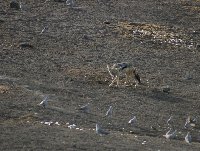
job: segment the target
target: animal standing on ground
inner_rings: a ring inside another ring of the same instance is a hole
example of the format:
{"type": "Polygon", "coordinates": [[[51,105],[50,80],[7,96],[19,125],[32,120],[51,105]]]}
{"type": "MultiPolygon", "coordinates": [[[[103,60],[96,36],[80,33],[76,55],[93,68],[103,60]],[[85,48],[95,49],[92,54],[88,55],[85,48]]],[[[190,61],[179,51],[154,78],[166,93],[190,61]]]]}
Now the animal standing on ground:
{"type": "Polygon", "coordinates": [[[99,126],[101,125],[97,124],[96,125],[96,133],[100,135],[100,136],[104,135],[108,135],[110,133],[105,131],[99,126]]]}
{"type": "Polygon", "coordinates": [[[136,126],[135,125],[137,121],[136,116],[135,116],[131,119],[130,119],[128,123],[132,125],[132,126],[136,126]]]}
{"type": "Polygon", "coordinates": [[[48,97],[47,95],[39,105],[44,106],[42,107],[46,108],[48,104],[48,97]]]}
{"type": "Polygon", "coordinates": [[[89,113],[90,112],[89,103],[88,103],[85,105],[80,107],[79,110],[84,112],[85,113],[89,113]]]}
{"type": "Polygon", "coordinates": [[[197,126],[196,125],[197,119],[195,118],[190,117],[192,116],[188,116],[188,118],[186,120],[184,127],[186,129],[193,127],[197,126]]]}
{"type": "Polygon", "coordinates": [[[108,86],[112,86],[116,81],[118,87],[119,85],[119,79],[120,73],[121,73],[125,74],[126,78],[125,82],[126,86],[128,83],[131,84],[131,82],[134,78],[135,81],[136,79],[139,85],[141,82],[141,81],[140,77],[136,71],[136,67],[135,69],[130,63],[122,62],[124,63],[117,63],[112,65],[114,66],[109,67],[109,65],[107,65],[107,67],[108,71],[112,78],[113,79],[110,85],[108,86]]]}
{"type": "Polygon", "coordinates": [[[190,133],[189,131],[185,137],[185,141],[190,144],[192,141],[192,135],[191,137],[190,133]]]}
{"type": "Polygon", "coordinates": [[[168,120],[167,121],[167,125],[170,126],[171,126],[173,122],[172,123],[173,116],[170,116],[168,120]]]}
{"type": "Polygon", "coordinates": [[[106,113],[106,117],[107,116],[111,117],[112,115],[113,108],[114,107],[110,106],[106,113]]]}
{"type": "Polygon", "coordinates": [[[69,6],[73,7],[75,5],[74,0],[66,0],[66,5],[69,6]]]}
{"type": "Polygon", "coordinates": [[[176,134],[177,130],[176,130],[173,132],[170,131],[173,129],[171,129],[164,135],[163,136],[168,139],[172,139],[176,137],[176,134]]]}

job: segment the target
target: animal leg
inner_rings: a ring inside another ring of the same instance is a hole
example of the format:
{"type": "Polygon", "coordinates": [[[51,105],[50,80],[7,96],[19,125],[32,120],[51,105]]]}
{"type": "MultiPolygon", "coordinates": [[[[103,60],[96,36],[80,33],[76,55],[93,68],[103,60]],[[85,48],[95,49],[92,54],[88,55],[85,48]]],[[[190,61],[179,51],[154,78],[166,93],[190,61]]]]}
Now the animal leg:
{"type": "Polygon", "coordinates": [[[117,74],[116,78],[117,77],[116,81],[117,79],[117,86],[119,86],[119,76],[117,74]]]}
{"type": "Polygon", "coordinates": [[[107,69],[112,79],[114,78],[114,75],[111,73],[109,65],[107,65],[107,69]]]}
{"type": "Polygon", "coordinates": [[[109,87],[112,86],[117,79],[117,76],[114,77],[116,78],[114,78],[109,86],[109,87]]]}

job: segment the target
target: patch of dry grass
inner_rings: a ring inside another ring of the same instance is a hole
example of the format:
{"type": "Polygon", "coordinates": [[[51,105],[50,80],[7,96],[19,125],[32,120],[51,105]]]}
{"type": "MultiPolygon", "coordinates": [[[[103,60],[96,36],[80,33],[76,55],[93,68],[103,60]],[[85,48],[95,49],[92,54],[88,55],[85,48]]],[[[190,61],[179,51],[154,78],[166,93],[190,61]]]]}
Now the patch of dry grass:
{"type": "Polygon", "coordinates": [[[5,85],[0,85],[0,92],[1,94],[6,93],[8,93],[10,89],[10,87],[5,85]]]}
{"type": "Polygon", "coordinates": [[[22,123],[20,124],[25,123],[34,123],[34,122],[39,120],[39,118],[36,114],[30,113],[23,115],[17,118],[14,118],[6,120],[3,121],[4,124],[14,125],[18,124],[22,123]]]}
{"type": "Polygon", "coordinates": [[[194,48],[196,44],[196,42],[192,40],[188,34],[187,35],[188,31],[185,29],[183,29],[156,24],[147,23],[123,22],[119,22],[116,26],[115,30],[117,30],[120,35],[124,38],[137,39],[139,39],[142,43],[149,42],[157,44],[164,44],[165,46],[186,47],[194,48]]]}
{"type": "Polygon", "coordinates": [[[190,10],[192,12],[196,12],[194,13],[199,12],[200,12],[200,7],[198,3],[200,2],[200,0],[193,0],[189,1],[185,0],[181,0],[181,3],[186,10],[190,10]]]}
{"type": "Polygon", "coordinates": [[[76,78],[87,79],[87,81],[94,82],[103,83],[107,83],[109,78],[110,78],[108,73],[107,73],[105,69],[97,69],[85,67],[81,67],[83,68],[73,68],[65,69],[65,74],[71,77],[76,78]]]}

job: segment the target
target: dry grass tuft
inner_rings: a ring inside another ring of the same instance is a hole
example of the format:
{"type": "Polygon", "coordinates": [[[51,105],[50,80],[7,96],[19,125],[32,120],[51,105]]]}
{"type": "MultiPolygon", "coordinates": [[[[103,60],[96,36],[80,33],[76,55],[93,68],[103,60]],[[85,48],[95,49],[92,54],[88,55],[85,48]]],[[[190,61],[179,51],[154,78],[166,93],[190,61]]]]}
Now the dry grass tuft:
{"type": "Polygon", "coordinates": [[[103,83],[107,84],[109,77],[110,79],[109,75],[105,69],[97,69],[85,67],[81,67],[83,68],[75,68],[67,69],[65,70],[65,74],[71,77],[75,78],[84,79],[90,82],[95,82],[103,84],[103,83]]]}
{"type": "Polygon", "coordinates": [[[10,87],[4,85],[0,85],[0,92],[1,94],[5,93],[9,93],[8,92],[10,89],[10,87]]]}
{"type": "Polygon", "coordinates": [[[29,114],[23,115],[17,118],[14,118],[6,120],[2,123],[7,124],[9,124],[13,125],[23,123],[34,123],[34,122],[39,120],[39,117],[37,115],[30,113],[29,114]]]}

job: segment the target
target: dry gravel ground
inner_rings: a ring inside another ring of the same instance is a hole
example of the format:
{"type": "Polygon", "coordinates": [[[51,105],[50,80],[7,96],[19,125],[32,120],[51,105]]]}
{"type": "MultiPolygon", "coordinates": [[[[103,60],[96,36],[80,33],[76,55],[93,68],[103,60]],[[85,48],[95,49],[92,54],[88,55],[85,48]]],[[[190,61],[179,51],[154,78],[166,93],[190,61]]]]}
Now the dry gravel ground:
{"type": "Polygon", "coordinates": [[[75,0],[76,8],[70,8],[63,2],[51,0],[22,0],[22,10],[9,9],[9,0],[2,0],[0,4],[0,132],[0,150],[146,150],[161,151],[165,150],[198,151],[200,147],[200,104],[199,100],[200,81],[199,77],[200,55],[200,0],[84,0],[75,0]],[[130,62],[137,68],[143,83],[137,87],[123,87],[123,75],[121,79],[121,83],[119,88],[108,86],[112,79],[106,70],[106,65],[124,61],[130,62]],[[172,127],[177,130],[177,138],[168,141],[163,136],[169,129],[166,120],[173,114],[172,127]],[[94,129],[97,122],[111,134],[104,136],[100,136],[96,134],[94,129]],[[196,126],[185,129],[184,124],[188,116],[197,117],[196,126]],[[90,102],[90,113],[83,113],[76,109],[90,102]],[[189,145],[183,140],[188,130],[192,134],[193,142],[189,145]],[[49,104],[45,109],[38,105],[47,94],[49,98],[49,104]],[[109,118],[104,117],[109,105],[113,105],[113,116],[109,118]],[[135,127],[128,125],[128,122],[134,115],[138,118],[135,127]],[[170,86],[170,94],[162,92],[162,86],[170,86]],[[78,125],[73,129],[69,129],[66,123],[78,125]],[[54,122],[49,126],[42,122],[54,122]]]}

